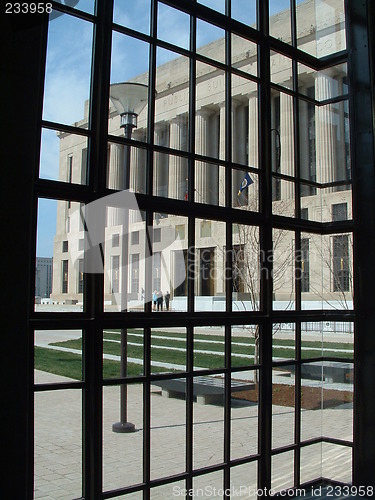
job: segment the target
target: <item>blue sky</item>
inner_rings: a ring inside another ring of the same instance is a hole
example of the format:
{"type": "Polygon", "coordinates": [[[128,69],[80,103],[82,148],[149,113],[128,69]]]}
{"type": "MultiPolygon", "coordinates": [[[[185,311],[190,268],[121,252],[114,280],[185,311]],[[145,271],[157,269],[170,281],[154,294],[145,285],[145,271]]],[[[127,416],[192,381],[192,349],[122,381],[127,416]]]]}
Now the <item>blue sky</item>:
{"type": "MultiPolygon", "coordinates": [[[[49,25],[48,45],[43,112],[43,119],[65,124],[73,124],[83,118],[84,104],[89,97],[91,65],[93,28],[91,23],[63,14],[52,20],[49,25]]],[[[116,33],[113,37],[111,76],[111,83],[127,80],[148,71],[148,60],[149,48],[147,43],[116,33]]],[[[189,46],[189,18],[186,14],[159,3],[158,18],[158,36],[162,39],[185,48],[189,46]]],[[[149,33],[150,17],[150,0],[115,0],[114,21],[145,33],[149,33]]],[[[37,255],[46,257],[53,255],[53,240],[56,229],[56,201],[41,200],[39,206],[37,249],[37,255]]],[[[42,137],[40,164],[40,177],[58,180],[59,155],[59,140],[55,131],[43,130],[42,137]]],[[[251,24],[255,22],[255,0],[232,0],[232,16],[238,20],[251,24]]],[[[222,30],[203,22],[198,25],[198,34],[197,47],[203,45],[223,35],[222,30]]],[[[59,3],[76,4],[76,8],[92,13],[95,0],[63,0],[59,3]]],[[[289,0],[270,0],[270,10],[272,14],[289,7],[289,0]]],[[[200,0],[200,3],[224,13],[224,0],[200,0]]],[[[172,52],[160,51],[165,59],[157,59],[161,64],[167,58],[176,57],[172,52]]]]}

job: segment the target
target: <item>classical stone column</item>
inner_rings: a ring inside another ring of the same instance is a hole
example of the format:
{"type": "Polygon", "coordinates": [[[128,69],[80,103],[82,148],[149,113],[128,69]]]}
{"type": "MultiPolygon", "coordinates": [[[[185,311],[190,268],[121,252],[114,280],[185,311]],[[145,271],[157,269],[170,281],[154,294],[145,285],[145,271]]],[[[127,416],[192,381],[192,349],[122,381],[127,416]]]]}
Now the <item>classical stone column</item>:
{"type": "MultiPolygon", "coordinates": [[[[113,189],[120,190],[123,188],[124,170],[124,153],[123,146],[118,144],[110,144],[110,151],[108,179],[108,188],[113,189]]],[[[119,209],[112,207],[108,207],[107,212],[107,226],[115,226],[120,224],[119,209]]]]}
{"type": "Polygon", "coordinates": [[[251,94],[249,97],[249,127],[248,150],[248,162],[249,166],[258,167],[258,100],[256,94],[251,94]]]}
{"type": "MultiPolygon", "coordinates": [[[[249,124],[248,129],[248,165],[252,167],[258,167],[258,145],[259,141],[258,130],[258,102],[257,93],[252,93],[248,95],[249,103],[249,116],[248,120],[249,124]]],[[[258,210],[258,177],[251,175],[254,182],[248,190],[248,205],[251,210],[258,210]]]]}
{"type": "MultiPolygon", "coordinates": [[[[186,162],[183,158],[176,156],[170,156],[169,161],[169,171],[168,194],[169,197],[175,199],[185,199],[187,183],[186,179],[188,174],[186,166],[186,162]]],[[[178,116],[170,121],[170,147],[177,150],[181,149],[182,140],[181,142],[184,121],[182,116],[178,116]]]]}
{"type": "MultiPolygon", "coordinates": [[[[196,112],[195,149],[196,154],[207,155],[208,149],[208,124],[209,112],[202,109],[196,112]]],[[[197,161],[195,167],[195,201],[203,203],[207,203],[209,198],[208,171],[209,167],[206,162],[197,161]]]]}
{"type": "MultiPolygon", "coordinates": [[[[328,104],[323,106],[316,107],[316,119],[315,123],[316,131],[316,172],[317,182],[324,183],[335,181],[335,172],[336,158],[335,149],[336,143],[335,130],[333,122],[334,117],[332,105],[328,104]]],[[[329,73],[325,72],[324,74],[319,74],[315,80],[315,95],[317,100],[321,101],[332,97],[332,91],[333,81],[329,73]]],[[[331,187],[329,191],[334,190],[331,187]]]]}
{"type": "MultiPolygon", "coordinates": [[[[293,121],[293,97],[284,93],[280,93],[280,145],[281,149],[280,168],[281,173],[292,176],[294,175],[294,144],[293,121]]],[[[292,201],[294,194],[293,184],[289,182],[281,182],[281,199],[286,200],[288,199],[292,201]]]]}
{"type": "MultiPolygon", "coordinates": [[[[158,153],[154,153],[154,158],[153,183],[153,194],[157,196],[167,196],[168,190],[168,156],[158,153]]],[[[155,130],[154,141],[155,145],[167,145],[167,137],[166,139],[167,131],[166,124],[162,123],[155,123],[155,130]]]]}
{"type": "MultiPolygon", "coordinates": [[[[220,106],[219,137],[219,159],[226,159],[225,142],[225,103],[221,103],[220,106]]],[[[225,169],[219,166],[219,205],[225,206],[225,169]]]]}
{"type": "MultiPolygon", "coordinates": [[[[246,126],[245,107],[238,105],[241,103],[232,102],[232,160],[237,163],[246,164],[246,126]]],[[[238,192],[246,172],[239,170],[233,170],[232,177],[232,206],[243,205],[246,201],[247,192],[244,192],[242,196],[238,197],[238,192]]]]}

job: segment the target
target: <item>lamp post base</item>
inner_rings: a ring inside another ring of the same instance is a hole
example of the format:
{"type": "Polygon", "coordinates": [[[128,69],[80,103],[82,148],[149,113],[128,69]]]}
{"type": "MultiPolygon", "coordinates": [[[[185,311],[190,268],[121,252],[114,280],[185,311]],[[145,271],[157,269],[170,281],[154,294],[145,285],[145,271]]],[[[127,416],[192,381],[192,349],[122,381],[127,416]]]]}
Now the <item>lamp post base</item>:
{"type": "Polygon", "coordinates": [[[117,422],[112,425],[112,431],[118,433],[126,433],[135,432],[136,430],[135,426],[133,423],[127,422],[117,422]]]}

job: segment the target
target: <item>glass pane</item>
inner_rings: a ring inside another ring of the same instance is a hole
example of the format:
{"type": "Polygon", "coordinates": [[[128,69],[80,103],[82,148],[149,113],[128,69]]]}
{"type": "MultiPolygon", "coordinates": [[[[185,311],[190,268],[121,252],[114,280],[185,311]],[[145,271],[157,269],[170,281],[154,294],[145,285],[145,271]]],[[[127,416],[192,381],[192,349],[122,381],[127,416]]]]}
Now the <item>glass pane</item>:
{"type": "MultiPolygon", "coordinates": [[[[160,328],[156,329],[152,329],[151,336],[151,371],[154,372],[186,371],[186,330],[183,328],[160,328]]],[[[155,385],[159,385],[159,384],[155,381],[155,385]]],[[[160,386],[163,388],[162,384],[160,382],[160,386]]]]}
{"type": "Polygon", "coordinates": [[[38,203],[37,245],[35,310],[39,312],[83,312],[84,278],[86,257],[84,253],[84,230],[80,214],[82,205],[78,202],[58,200],[50,200],[40,199],[38,203]]]}
{"type": "Polygon", "coordinates": [[[150,27],[150,0],[138,0],[137,2],[125,3],[121,0],[114,0],[114,7],[113,22],[144,33],[148,34],[150,27]]]}
{"type": "Polygon", "coordinates": [[[235,491],[239,491],[242,496],[242,492],[250,498],[256,495],[257,489],[257,479],[258,461],[253,462],[238,466],[232,466],[230,474],[231,488],[235,491]]]}
{"type": "Polygon", "coordinates": [[[322,381],[323,373],[321,361],[314,363],[306,363],[301,365],[301,407],[303,411],[301,413],[301,440],[306,440],[321,437],[323,434],[322,422],[323,385],[322,381]]]}
{"type": "Polygon", "coordinates": [[[325,437],[340,439],[353,442],[353,363],[329,362],[323,362],[323,388],[322,435],[325,437]]]}
{"type": "MultiPolygon", "coordinates": [[[[245,371],[232,373],[232,389],[231,412],[231,459],[241,458],[256,454],[258,449],[258,416],[259,412],[258,395],[258,386],[256,382],[259,377],[258,372],[252,371],[245,371]]],[[[237,479],[239,482],[241,475],[237,474],[237,479]]],[[[245,480],[242,485],[249,484],[245,480]]]]}
{"type": "MultiPolygon", "coordinates": [[[[232,67],[239,69],[254,76],[257,76],[257,45],[253,42],[232,33],[232,38],[231,57],[232,67]]],[[[232,74],[232,78],[236,78],[236,76],[232,74]]]]}
{"type": "Polygon", "coordinates": [[[196,161],[195,164],[195,201],[200,203],[223,206],[225,205],[225,168],[216,164],[208,162],[196,161]]]}
{"type": "MultiPolygon", "coordinates": [[[[323,351],[325,356],[345,358],[349,360],[353,360],[354,354],[354,325],[352,322],[334,321],[325,321],[323,324],[323,351]]],[[[351,383],[353,380],[352,374],[347,374],[345,377],[345,381],[351,383]]]]}
{"type": "Polygon", "coordinates": [[[48,129],[42,129],[41,146],[39,176],[45,179],[57,180],[64,182],[78,184],[87,184],[88,146],[88,142],[86,137],[48,129]]]}
{"type": "Polygon", "coordinates": [[[277,492],[288,489],[293,488],[294,484],[294,452],[292,451],[272,456],[271,468],[272,472],[271,483],[271,489],[277,492]]]}
{"type": "MultiPolygon", "coordinates": [[[[157,55],[156,86],[157,95],[161,97],[156,100],[155,121],[155,132],[154,143],[160,146],[164,146],[179,150],[187,151],[188,147],[188,129],[189,89],[189,59],[176,53],[159,48],[157,48],[157,55]]],[[[169,173],[173,176],[173,170],[169,173]]]]}
{"type": "MultiPolygon", "coordinates": [[[[82,496],[82,395],[81,390],[54,390],[56,391],[39,392],[35,393],[34,408],[35,427],[34,444],[34,498],[42,498],[47,495],[51,498],[76,498],[82,496]]],[[[48,373],[48,378],[44,378],[45,382],[55,382],[55,376],[48,373]]]]}
{"type": "MultiPolygon", "coordinates": [[[[219,327],[194,327],[194,370],[211,369],[219,369],[225,367],[225,346],[224,327],[217,326],[219,327]]],[[[223,396],[223,391],[218,390],[218,402],[223,396]]],[[[204,377],[203,383],[212,381],[210,377],[204,377]]],[[[223,383],[222,378],[218,384],[219,385],[223,383]]]]}
{"type": "MultiPolygon", "coordinates": [[[[249,80],[233,74],[232,79],[232,158],[233,162],[253,167],[257,165],[257,140],[257,98],[256,94],[257,90],[257,84],[249,80]]],[[[233,188],[238,190],[238,186],[233,186],[233,188]]]]}
{"type": "MultiPolygon", "coordinates": [[[[273,355],[273,361],[280,361],[288,359],[295,359],[295,331],[296,325],[293,323],[278,323],[273,325],[272,339],[273,355]]],[[[287,369],[286,377],[291,375],[289,374],[287,369]]],[[[290,371],[293,375],[294,370],[290,371]]]]}
{"type": "Polygon", "coordinates": [[[238,169],[232,169],[232,208],[235,208],[255,212],[259,212],[259,176],[253,172],[250,172],[238,169]]]}
{"type": "Polygon", "coordinates": [[[272,181],[272,195],[273,199],[272,208],[273,214],[278,215],[289,217],[295,217],[295,183],[286,181],[275,176],[273,176],[272,181]]]}
{"type": "Polygon", "coordinates": [[[294,240],[295,236],[294,232],[277,229],[273,229],[273,295],[274,293],[273,308],[276,310],[290,310],[295,309],[295,294],[294,271],[294,240]]]}
{"type": "Polygon", "coordinates": [[[208,495],[216,499],[223,498],[223,472],[221,471],[211,473],[198,476],[193,478],[193,489],[198,497],[208,498],[208,495]]]}
{"type": "MultiPolygon", "coordinates": [[[[124,376],[131,377],[144,375],[144,334],[143,329],[138,329],[132,328],[130,329],[105,329],[103,332],[103,378],[118,378],[124,376]],[[126,346],[127,351],[126,356],[123,351],[121,345],[126,346]]],[[[160,368],[156,371],[162,371],[160,368]]]]}
{"type": "Polygon", "coordinates": [[[296,13],[297,27],[297,44],[300,49],[312,55],[320,58],[346,49],[345,22],[345,17],[344,0],[339,0],[333,3],[328,0],[314,0],[311,2],[306,2],[302,0],[297,0],[297,9],[296,13]]]}
{"type": "Polygon", "coordinates": [[[316,480],[316,478],[322,477],[322,443],[318,443],[313,445],[301,448],[300,462],[301,464],[300,468],[301,474],[301,483],[305,483],[307,482],[316,480]]]}
{"type": "MultiPolygon", "coordinates": [[[[107,188],[118,190],[128,189],[133,192],[138,193],[146,193],[146,150],[133,146],[123,145],[115,143],[109,143],[107,151],[107,188]]],[[[132,135],[132,139],[144,141],[145,137],[141,131],[135,130],[132,135]]]]}
{"type": "Polygon", "coordinates": [[[254,311],[259,310],[260,276],[260,270],[261,260],[260,251],[259,228],[256,226],[249,226],[235,223],[232,227],[232,241],[233,249],[232,260],[233,264],[232,273],[233,282],[232,305],[233,311],[240,310],[245,310],[254,311]]]}
{"type": "MultiPolygon", "coordinates": [[[[106,312],[115,311],[143,312],[145,304],[151,300],[151,293],[145,294],[145,275],[151,264],[152,257],[146,257],[146,237],[145,214],[136,209],[130,209],[126,207],[138,207],[135,197],[131,192],[123,191],[117,194],[113,195],[94,203],[103,207],[107,219],[103,223],[101,238],[105,239],[104,258],[104,308],[106,312]]],[[[97,205],[89,204],[86,210],[86,221],[96,216],[97,205]]],[[[98,222],[94,227],[94,220],[92,220],[92,232],[88,226],[88,234],[99,229],[98,222]]]]}
{"type": "Polygon", "coordinates": [[[87,113],[90,85],[93,27],[91,23],[68,15],[69,14],[60,15],[50,21],[49,25],[44,94],[43,113],[43,119],[60,123],[88,128],[87,113]]]}
{"type": "MultiPolygon", "coordinates": [[[[154,157],[153,170],[154,168],[153,183],[153,194],[159,196],[187,201],[188,201],[188,161],[186,157],[155,152],[154,157]]],[[[175,130],[183,125],[181,121],[178,125],[176,120],[170,124],[170,133],[176,133],[179,135],[182,130],[175,130]]],[[[161,134],[167,132],[159,130],[161,134]]]]}
{"type": "Polygon", "coordinates": [[[190,17],[186,14],[162,3],[158,3],[158,38],[166,42],[168,42],[183,48],[187,49],[189,48],[190,28],[190,17]]]}
{"type": "MultiPolygon", "coordinates": [[[[185,217],[162,213],[154,213],[154,226],[148,230],[150,238],[152,230],[152,257],[150,257],[151,267],[147,267],[148,272],[152,273],[150,287],[151,285],[150,297],[146,296],[147,300],[152,300],[152,309],[159,312],[178,311],[187,311],[187,280],[188,250],[187,246],[188,230],[188,221],[185,217]]],[[[148,259],[145,265],[149,266],[148,259]]]]}
{"type": "Polygon", "coordinates": [[[197,53],[223,63],[225,62],[225,30],[199,19],[197,21],[197,53]]]}
{"type": "MultiPolygon", "coordinates": [[[[79,10],[89,13],[94,14],[94,9],[95,1],[93,0],[67,0],[69,1],[59,2],[57,3],[64,3],[70,7],[79,10]]],[[[53,11],[53,12],[50,17],[50,19],[55,19],[56,17],[60,17],[64,13],[57,11],[53,11]]]]}
{"type": "Polygon", "coordinates": [[[352,191],[350,185],[344,185],[333,188],[320,189],[306,184],[301,184],[301,218],[318,222],[334,222],[342,220],[352,220],[352,191]]]}
{"type": "Polygon", "coordinates": [[[292,74],[292,60],[289,58],[277,52],[271,51],[270,55],[271,73],[271,82],[280,85],[289,89],[293,89],[292,74]]]}
{"type": "Polygon", "coordinates": [[[129,384],[126,391],[121,391],[121,386],[109,386],[103,388],[103,490],[110,490],[136,484],[142,482],[143,476],[143,432],[140,430],[143,429],[143,384],[129,384]],[[126,433],[125,435],[118,432],[114,432],[112,426],[121,422],[123,423],[128,422],[135,425],[135,432],[126,433]],[[120,416],[120,410],[122,406],[122,419],[120,416]],[[126,446],[124,446],[124,438],[126,438],[126,446]]]}
{"type": "Polygon", "coordinates": [[[82,330],[40,330],[35,332],[34,349],[34,370],[35,384],[64,382],[73,380],[83,380],[82,365],[82,330]]]}
{"type": "MultiPolygon", "coordinates": [[[[302,359],[312,358],[316,357],[320,357],[324,355],[322,342],[323,338],[323,322],[301,322],[301,355],[302,359]]],[[[306,270],[306,264],[305,267],[306,270]]],[[[303,295],[302,298],[303,301],[303,295]]]]}
{"type": "MultiPolygon", "coordinates": [[[[294,110],[293,101],[293,97],[284,93],[274,91],[272,95],[271,114],[271,122],[272,126],[271,133],[271,152],[272,170],[273,172],[290,176],[295,176],[294,139],[294,123],[293,116],[294,110]]],[[[282,186],[283,181],[278,180],[277,185],[278,189],[275,189],[273,193],[273,200],[287,200],[292,201],[293,195],[292,185],[288,183],[282,186]]]]}
{"type": "Polygon", "coordinates": [[[150,469],[151,479],[155,479],[168,476],[174,474],[182,473],[185,471],[186,449],[186,404],[185,400],[186,392],[186,379],[169,379],[161,381],[155,381],[154,384],[161,387],[162,391],[162,395],[152,392],[151,397],[151,432],[150,469]]]}
{"type": "MultiPolygon", "coordinates": [[[[193,463],[194,469],[216,464],[223,463],[224,444],[224,409],[223,405],[206,404],[198,402],[193,404],[193,416],[194,420],[193,427],[193,463]]],[[[203,485],[208,484],[208,477],[204,475],[203,485]]],[[[199,380],[193,382],[202,385],[199,380]]],[[[197,396],[197,399],[204,399],[200,396],[197,396]]]]}
{"type": "Polygon", "coordinates": [[[323,477],[347,484],[352,484],[352,457],[353,453],[352,448],[333,444],[331,443],[322,443],[322,469],[323,477]]]}
{"type": "MultiPolygon", "coordinates": [[[[253,364],[259,364],[259,326],[250,324],[246,325],[240,325],[232,326],[231,339],[231,367],[246,367],[253,364]]],[[[254,372],[246,372],[246,375],[254,377],[254,372]]],[[[237,372],[232,376],[236,379],[237,372]]],[[[252,378],[248,379],[257,381],[257,379],[252,378]]]]}
{"type": "MultiPolygon", "coordinates": [[[[340,103],[316,106],[310,102],[299,100],[299,109],[301,178],[311,181],[328,184],[337,181],[351,180],[349,128],[349,118],[347,100],[340,103]]],[[[331,192],[344,190],[345,186],[329,188],[331,192]]],[[[316,193],[303,191],[302,195],[310,195],[316,193]]]]}
{"type": "Polygon", "coordinates": [[[332,235],[321,236],[321,247],[315,247],[315,257],[321,259],[323,269],[322,284],[322,298],[325,308],[346,309],[353,309],[353,239],[352,234],[338,234],[332,235]]]}
{"type": "Polygon", "coordinates": [[[195,149],[195,153],[201,155],[216,158],[225,159],[225,81],[224,72],[216,70],[216,68],[203,63],[197,63],[196,107],[195,126],[196,130],[195,149]]]}
{"type": "Polygon", "coordinates": [[[195,232],[196,240],[196,259],[195,300],[195,311],[202,311],[225,310],[225,280],[224,276],[225,258],[225,252],[224,248],[225,242],[225,224],[221,222],[202,219],[196,219],[196,228],[195,232]]]}
{"type": "MultiPolygon", "coordinates": [[[[149,44],[129,36],[113,32],[112,41],[111,74],[111,84],[127,82],[127,87],[123,89],[124,96],[132,96],[129,106],[133,114],[129,115],[134,125],[130,132],[120,127],[120,119],[119,112],[115,107],[115,102],[110,99],[109,106],[109,134],[123,136],[125,132],[127,139],[134,139],[140,141],[145,141],[147,132],[147,93],[149,62],[149,44]]],[[[127,114],[124,114],[124,120],[126,121],[127,114]]],[[[124,109],[120,106],[121,111],[124,109]]]]}
{"type": "Polygon", "coordinates": [[[269,12],[270,16],[269,25],[269,29],[270,35],[282,41],[287,43],[291,43],[291,19],[290,0],[269,0],[269,12]]]}
{"type": "Polygon", "coordinates": [[[310,97],[315,98],[319,101],[340,96],[348,93],[347,67],[347,63],[340,64],[321,71],[317,71],[308,66],[298,63],[298,88],[299,92],[310,97]],[[312,88],[316,90],[313,93],[310,89],[312,88]],[[315,82],[319,77],[319,82],[315,84],[315,82]]]}
{"type": "Polygon", "coordinates": [[[243,23],[248,25],[255,29],[257,28],[256,23],[257,25],[257,4],[256,0],[245,0],[245,2],[242,0],[231,0],[232,18],[243,23]]]}
{"type": "Polygon", "coordinates": [[[293,375],[295,371],[295,365],[291,365],[287,366],[283,365],[284,366],[274,367],[272,373],[272,447],[277,448],[293,444],[295,440],[294,434],[295,422],[295,385],[293,375]]]}

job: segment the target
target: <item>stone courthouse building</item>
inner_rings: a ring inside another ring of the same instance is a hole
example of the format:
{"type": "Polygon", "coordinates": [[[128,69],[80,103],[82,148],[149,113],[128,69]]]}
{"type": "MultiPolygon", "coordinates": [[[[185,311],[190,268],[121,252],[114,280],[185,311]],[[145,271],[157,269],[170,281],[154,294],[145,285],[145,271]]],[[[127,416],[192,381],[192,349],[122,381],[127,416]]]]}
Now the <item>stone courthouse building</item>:
{"type": "MultiPolygon", "coordinates": [[[[226,197],[230,196],[232,207],[249,212],[249,225],[233,224],[231,257],[233,261],[233,301],[238,308],[258,308],[259,274],[264,257],[259,252],[259,232],[255,217],[259,209],[260,170],[258,145],[259,91],[257,44],[232,34],[231,42],[231,60],[234,70],[229,81],[218,65],[209,64],[209,60],[225,63],[225,39],[218,37],[197,50],[208,62],[196,61],[195,114],[195,139],[189,149],[189,127],[192,119],[189,83],[190,58],[159,49],[157,55],[154,140],[155,150],[151,159],[147,159],[148,107],[141,108],[132,136],[129,182],[130,192],[146,193],[146,162],[153,161],[153,195],[178,200],[190,200],[202,205],[201,218],[196,220],[194,237],[188,239],[188,217],[154,212],[152,234],[152,290],[170,291],[174,310],[185,310],[187,293],[186,278],[188,252],[194,252],[196,310],[222,309],[225,303],[226,231],[224,222],[210,220],[205,215],[205,205],[225,206],[226,197]],[[195,178],[194,193],[189,193],[189,153],[194,145],[195,178]],[[230,159],[231,193],[226,192],[228,159],[230,159]],[[231,114],[231,130],[226,130],[227,113],[231,114]],[[231,96],[231,110],[226,109],[227,95],[231,96]]],[[[303,303],[320,301],[326,307],[352,307],[352,244],[350,234],[314,235],[314,222],[327,222],[351,219],[351,202],[349,137],[346,62],[319,72],[298,63],[293,75],[292,60],[280,53],[271,53],[270,70],[272,89],[271,99],[272,189],[272,213],[281,217],[297,217],[311,221],[311,233],[304,233],[297,249],[293,232],[280,229],[273,229],[274,249],[273,263],[274,297],[276,308],[294,308],[296,277],[300,282],[303,303]],[[300,184],[292,181],[297,174],[304,181],[300,184]]],[[[122,235],[126,226],[120,209],[108,206],[107,212],[104,250],[105,302],[108,308],[120,307],[123,288],[134,307],[142,301],[145,287],[145,252],[150,231],[141,212],[131,210],[129,216],[128,262],[127,283],[123,283],[122,269],[124,265],[122,235]]],[[[53,299],[60,302],[82,302],[85,235],[79,203],[59,201],[56,234],[54,242],[53,299]]],[[[315,14],[315,3],[309,0],[297,4],[299,49],[321,58],[345,48],[344,13],[339,9],[340,2],[323,3],[315,14]],[[312,16],[321,16],[319,38],[311,22],[312,16]]],[[[87,139],[60,131],[60,180],[85,185],[87,172],[87,139]]],[[[108,147],[107,186],[115,191],[124,188],[124,145],[113,141],[108,147]]],[[[290,42],[290,11],[284,11],[272,16],[269,34],[285,42],[290,42]]],[[[110,101],[109,114],[109,135],[123,136],[118,113],[110,101]]],[[[148,72],[133,79],[132,83],[148,85],[148,72]]],[[[83,119],[76,126],[86,128],[88,117],[88,102],[83,119]]]]}

